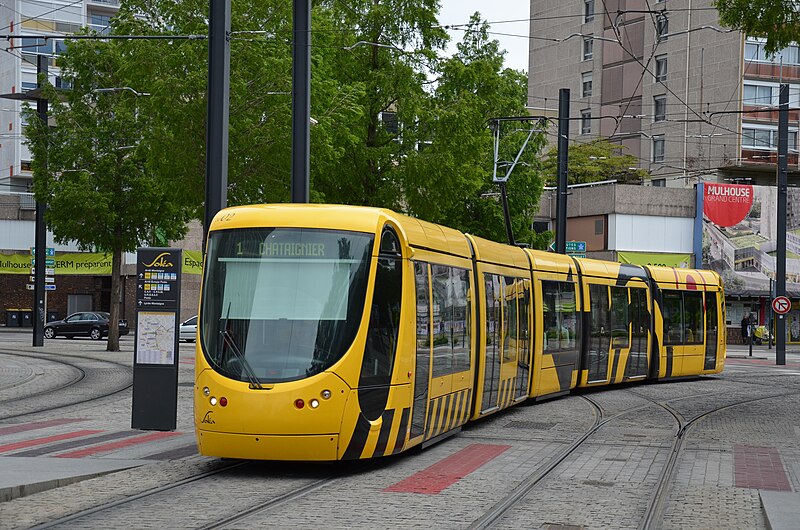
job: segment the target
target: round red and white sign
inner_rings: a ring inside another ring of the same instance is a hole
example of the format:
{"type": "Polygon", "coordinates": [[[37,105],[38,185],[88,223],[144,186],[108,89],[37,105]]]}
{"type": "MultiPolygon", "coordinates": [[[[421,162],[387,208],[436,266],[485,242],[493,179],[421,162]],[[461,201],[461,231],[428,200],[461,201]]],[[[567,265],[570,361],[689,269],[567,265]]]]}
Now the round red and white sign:
{"type": "Polygon", "coordinates": [[[723,184],[707,182],[704,186],[704,212],[710,221],[719,226],[724,227],[734,226],[743,220],[750,210],[754,199],[752,185],[746,185],[723,184]]]}
{"type": "Polygon", "coordinates": [[[774,298],[771,305],[774,312],[781,315],[785,314],[789,312],[791,308],[791,302],[789,298],[785,296],[779,296],[774,298]]]}

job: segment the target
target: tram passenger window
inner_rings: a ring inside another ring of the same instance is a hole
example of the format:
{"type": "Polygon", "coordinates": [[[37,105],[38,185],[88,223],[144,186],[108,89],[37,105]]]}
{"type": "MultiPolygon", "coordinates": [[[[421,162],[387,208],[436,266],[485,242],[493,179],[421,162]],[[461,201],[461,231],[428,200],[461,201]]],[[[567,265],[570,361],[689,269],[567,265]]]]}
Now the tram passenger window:
{"type": "Polygon", "coordinates": [[[716,364],[717,348],[719,321],[719,315],[717,305],[717,297],[716,293],[709,293],[707,292],[705,296],[706,318],[707,337],[706,338],[705,355],[704,370],[711,370],[715,368],[716,364]]]}
{"type": "Polygon", "coordinates": [[[704,332],[703,296],[701,292],[683,292],[684,304],[684,316],[685,342],[688,344],[703,344],[704,332]]]}
{"type": "Polygon", "coordinates": [[[543,309],[544,352],[550,352],[572,350],[576,349],[577,339],[577,324],[575,288],[571,283],[551,281],[542,281],[543,309]]]}
{"type": "Polygon", "coordinates": [[[453,300],[450,281],[450,268],[442,265],[432,265],[433,309],[433,377],[452,374],[453,358],[452,346],[453,342],[453,300]]]}
{"type": "Polygon", "coordinates": [[[453,338],[453,373],[469,370],[470,366],[471,342],[470,279],[468,269],[451,268],[451,280],[453,288],[454,327],[453,338]]]}
{"type": "Polygon", "coordinates": [[[628,289],[623,287],[611,287],[611,330],[612,348],[627,348],[629,345],[629,310],[628,289]]]}
{"type": "Polygon", "coordinates": [[[608,351],[610,339],[609,324],[609,302],[608,287],[603,285],[590,285],[590,332],[588,356],[588,363],[589,381],[607,381],[608,361],[608,351]]]}
{"type": "Polygon", "coordinates": [[[366,385],[389,384],[391,377],[397,344],[401,310],[402,276],[402,262],[399,258],[389,257],[379,257],[369,324],[359,385],[366,385]]]}
{"type": "MultiPolygon", "coordinates": [[[[430,310],[428,268],[427,263],[414,262],[415,273],[417,318],[417,358],[418,362],[422,358],[427,359],[430,354],[430,310]]],[[[424,360],[423,364],[428,364],[424,360]]]]}
{"type": "Polygon", "coordinates": [[[516,279],[511,277],[504,277],[503,292],[503,328],[504,332],[503,339],[503,362],[512,362],[516,360],[517,320],[517,301],[515,292],[516,284],[516,279]]]}
{"type": "Polygon", "coordinates": [[[669,345],[684,344],[682,317],[682,299],[681,292],[677,291],[663,291],[663,305],[664,343],[669,345]]]}

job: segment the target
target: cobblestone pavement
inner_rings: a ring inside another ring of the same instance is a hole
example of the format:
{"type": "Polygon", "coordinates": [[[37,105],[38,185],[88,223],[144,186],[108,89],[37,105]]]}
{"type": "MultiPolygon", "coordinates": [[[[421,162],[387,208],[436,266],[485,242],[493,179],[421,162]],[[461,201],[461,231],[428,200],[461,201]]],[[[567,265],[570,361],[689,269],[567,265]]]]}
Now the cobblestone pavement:
{"type": "MultiPolygon", "coordinates": [[[[353,463],[323,464],[246,463],[225,471],[233,462],[179,452],[194,440],[191,419],[192,345],[182,345],[177,437],[158,442],[158,451],[175,457],[152,461],[154,447],[145,443],[85,458],[138,458],[143,465],[0,503],[0,529],[27,528],[113,501],[118,501],[209,472],[220,472],[163,492],[158,498],[143,498],[61,525],[67,528],[199,528],[328,477],[334,479],[298,498],[253,513],[230,528],[467,528],[549,464],[596,424],[596,412],[585,397],[599,405],[606,422],[495,523],[496,528],[639,528],[672,447],[679,419],[688,420],[718,408],[689,426],[668,488],[661,525],[665,528],[768,528],[759,492],[800,490],[800,355],[792,355],[785,369],[758,359],[732,358],[721,376],[669,383],[626,386],[520,406],[465,428],[461,433],[429,448],[361,466],[353,463]],[[466,455],[476,456],[478,462],[469,469],[466,455]]],[[[95,402],[0,423],[0,427],[68,418],[83,418],[79,428],[113,433],[130,430],[130,391],[95,402]]],[[[34,351],[43,359],[57,354],[132,364],[132,340],[125,338],[122,353],[104,352],[105,342],[48,340],[44,350],[11,342],[0,334],[0,350],[34,351]]],[[[0,394],[48,364],[24,363],[0,355],[0,394]]],[[[0,447],[27,440],[31,433],[20,432],[4,435],[0,429],[0,447]]],[[[75,425],[62,423],[42,430],[48,435],[66,435],[75,425]]]]}

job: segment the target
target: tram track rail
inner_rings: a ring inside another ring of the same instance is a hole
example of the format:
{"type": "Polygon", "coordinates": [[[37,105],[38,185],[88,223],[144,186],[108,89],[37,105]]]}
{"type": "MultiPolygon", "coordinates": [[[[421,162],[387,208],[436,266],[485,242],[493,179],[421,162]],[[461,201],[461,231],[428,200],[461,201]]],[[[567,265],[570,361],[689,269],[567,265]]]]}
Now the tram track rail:
{"type": "MultiPolygon", "coordinates": [[[[12,420],[35,414],[54,411],[77,405],[81,405],[116,395],[129,389],[132,385],[132,370],[130,366],[114,361],[70,355],[60,355],[56,358],[50,354],[26,353],[4,350],[0,350],[0,355],[4,355],[18,358],[35,359],[66,366],[76,371],[76,376],[54,386],[50,386],[24,395],[0,401],[0,404],[13,403],[15,410],[26,409],[22,412],[17,412],[6,414],[0,413],[0,421],[12,420]],[[130,376],[121,384],[110,384],[102,380],[100,388],[93,384],[93,373],[98,372],[97,363],[113,368],[130,372],[130,376]],[[63,393],[67,389],[73,388],[82,384],[92,384],[89,394],[81,394],[78,399],[68,399],[55,403],[46,397],[63,393]],[[37,405],[36,401],[42,401],[41,405],[37,405]]],[[[29,386],[36,379],[35,374],[33,379],[24,383],[29,386]]]]}
{"type": "MultiPolygon", "coordinates": [[[[678,424],[668,458],[658,478],[656,488],[650,499],[646,512],[638,528],[642,530],[659,530],[662,526],[669,494],[674,481],[674,473],[683,450],[687,432],[705,418],[721,411],[742,405],[771,399],[800,395],[800,390],[789,392],[784,392],[735,401],[703,412],[688,419],[665,401],[659,402],[635,392],[631,393],[650,401],[665,410],[672,415],[678,424]]],[[[679,400],[668,400],[670,402],[679,400]]]]}

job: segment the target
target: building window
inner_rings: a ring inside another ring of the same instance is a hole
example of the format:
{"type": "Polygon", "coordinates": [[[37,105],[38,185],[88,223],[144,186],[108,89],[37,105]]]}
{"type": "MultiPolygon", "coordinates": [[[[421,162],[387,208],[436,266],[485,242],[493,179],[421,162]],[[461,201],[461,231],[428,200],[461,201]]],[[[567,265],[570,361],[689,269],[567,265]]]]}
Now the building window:
{"type": "Polygon", "coordinates": [[[396,112],[387,111],[383,111],[379,113],[379,120],[382,124],[387,133],[393,136],[399,135],[399,125],[397,116],[396,112]]]}
{"type": "Polygon", "coordinates": [[[796,44],[791,45],[779,51],[774,56],[767,56],[765,49],[766,40],[762,39],[748,37],[745,46],[745,60],[749,61],[764,62],[776,64],[791,65],[800,65],[800,46],[796,44]]]}
{"type": "Polygon", "coordinates": [[[592,72],[582,73],[582,80],[581,91],[582,97],[588,97],[592,95],[592,72]]]}
{"type": "Polygon", "coordinates": [[[655,57],[655,82],[665,82],[667,77],[667,55],[661,55],[655,57]]]}
{"type": "Polygon", "coordinates": [[[661,122],[666,121],[666,95],[654,96],[654,113],[653,122],[661,122]]]}
{"type": "Polygon", "coordinates": [[[110,34],[111,15],[95,13],[89,13],[90,29],[100,34],[110,34]]]}
{"type": "Polygon", "coordinates": [[[666,13],[660,13],[657,17],[656,24],[657,42],[667,40],[667,36],[669,32],[669,21],[666,13]]]}
{"type": "Polygon", "coordinates": [[[773,86],[744,84],[744,99],[743,103],[747,105],[769,106],[773,106],[777,104],[777,98],[773,99],[773,86]]]}
{"type": "Polygon", "coordinates": [[[652,186],[657,187],[666,187],[666,179],[664,178],[654,178],[651,180],[652,186]]]}
{"type": "Polygon", "coordinates": [[[593,21],[594,17],[594,10],[595,4],[594,0],[584,0],[584,23],[593,21]]]}
{"type": "Polygon", "coordinates": [[[583,60],[591,60],[593,56],[593,37],[585,37],[583,41],[583,60]]]}
{"type": "Polygon", "coordinates": [[[595,235],[603,235],[604,223],[605,222],[601,219],[597,219],[599,220],[595,220],[595,235]]]}
{"type": "Polygon", "coordinates": [[[663,135],[658,135],[652,137],[652,162],[664,162],[665,156],[665,140],[663,135]]]}
{"type": "Polygon", "coordinates": [[[591,121],[592,117],[591,113],[591,109],[586,109],[581,111],[581,135],[591,134],[591,121]]]}
{"type": "MultiPolygon", "coordinates": [[[[761,128],[742,128],[742,147],[750,149],[776,151],[778,146],[778,133],[777,129],[761,128]]],[[[787,137],[788,141],[788,148],[790,152],[797,152],[797,138],[798,134],[796,130],[792,131],[790,130],[787,137]]]]}

